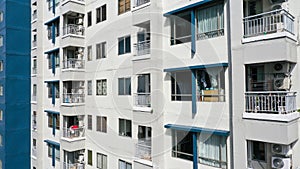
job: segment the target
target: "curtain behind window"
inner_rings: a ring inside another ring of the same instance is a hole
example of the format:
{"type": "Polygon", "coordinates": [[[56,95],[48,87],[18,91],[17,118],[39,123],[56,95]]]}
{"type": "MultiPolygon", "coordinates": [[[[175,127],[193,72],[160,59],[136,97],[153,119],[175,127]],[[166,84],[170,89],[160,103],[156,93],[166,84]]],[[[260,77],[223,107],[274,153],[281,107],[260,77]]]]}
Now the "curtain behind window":
{"type": "Polygon", "coordinates": [[[206,8],[202,9],[198,9],[196,14],[198,23],[197,24],[198,29],[198,33],[205,33],[215,31],[222,29],[224,29],[224,17],[223,4],[219,4],[206,8]]]}

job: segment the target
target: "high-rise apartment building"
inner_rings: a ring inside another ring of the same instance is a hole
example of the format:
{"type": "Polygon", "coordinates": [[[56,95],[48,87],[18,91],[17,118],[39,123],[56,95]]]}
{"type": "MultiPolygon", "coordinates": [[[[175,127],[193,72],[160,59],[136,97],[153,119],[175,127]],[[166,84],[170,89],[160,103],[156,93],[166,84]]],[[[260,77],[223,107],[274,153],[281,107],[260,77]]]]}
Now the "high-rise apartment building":
{"type": "Polygon", "coordinates": [[[30,28],[30,0],[2,0],[0,3],[0,169],[30,168],[30,154],[30,102],[30,43],[29,45],[31,31],[30,28]]]}
{"type": "Polygon", "coordinates": [[[32,145],[31,161],[32,169],[90,169],[94,168],[109,169],[183,169],[187,168],[200,169],[234,168],[261,169],[296,169],[300,167],[299,118],[299,97],[296,93],[299,89],[299,32],[300,2],[296,0],[179,0],[46,0],[42,1],[32,0],[32,49],[31,54],[32,64],[31,97],[32,145]]]}

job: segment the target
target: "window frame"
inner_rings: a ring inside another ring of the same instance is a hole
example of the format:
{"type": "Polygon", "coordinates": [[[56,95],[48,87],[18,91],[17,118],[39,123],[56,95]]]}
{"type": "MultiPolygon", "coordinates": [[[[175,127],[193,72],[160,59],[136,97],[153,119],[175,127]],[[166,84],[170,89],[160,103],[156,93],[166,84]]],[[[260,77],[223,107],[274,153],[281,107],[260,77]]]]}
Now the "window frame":
{"type": "Polygon", "coordinates": [[[87,121],[88,119],[87,124],[88,125],[87,128],[88,130],[92,130],[93,126],[92,128],[93,125],[91,124],[93,124],[92,115],[88,115],[87,121]]]}
{"type": "Polygon", "coordinates": [[[130,137],[132,137],[132,120],[125,119],[119,118],[119,136],[130,137]],[[127,125],[125,124],[129,123],[130,124],[129,129],[130,127],[130,131],[127,131],[127,125]],[[124,129],[124,131],[120,131],[123,129],[124,129]],[[124,124],[121,124],[122,123],[124,124]]]}
{"type": "Polygon", "coordinates": [[[120,15],[127,12],[131,11],[131,0],[118,0],[118,15],[120,15]],[[121,4],[124,3],[123,5],[121,4]]]}
{"type": "Polygon", "coordinates": [[[118,95],[122,96],[126,96],[126,95],[130,96],[131,94],[131,77],[121,77],[123,78],[118,78],[118,95]],[[120,80],[123,80],[123,84],[121,84],[122,81],[120,80]],[[119,88],[122,86],[123,86],[123,88],[119,88]],[[129,83],[126,82],[130,81],[129,82],[129,83]],[[130,86],[127,86],[128,85],[130,86]],[[124,90],[121,90],[122,89],[124,90]]]}
{"type": "Polygon", "coordinates": [[[131,36],[129,35],[121,37],[118,38],[118,55],[128,54],[131,53],[131,36]],[[127,48],[128,47],[130,48],[127,48]]]}
{"type": "Polygon", "coordinates": [[[93,166],[93,154],[92,150],[86,150],[88,151],[87,154],[88,158],[87,156],[87,164],[91,166],[93,166]]]}
{"type": "Polygon", "coordinates": [[[171,45],[175,45],[180,44],[191,42],[192,37],[191,26],[193,26],[191,23],[191,12],[189,11],[185,11],[178,13],[173,16],[170,17],[171,28],[170,33],[171,33],[171,37],[170,42],[171,40],[171,45]],[[185,31],[180,30],[182,31],[179,33],[183,33],[188,35],[182,36],[182,35],[180,36],[177,30],[180,26],[183,26],[185,31]],[[185,19],[186,15],[188,17],[185,19]],[[187,20],[188,19],[190,20],[187,20]],[[181,40],[182,39],[184,40],[181,40]]]}
{"type": "Polygon", "coordinates": [[[107,79],[98,79],[100,80],[96,80],[96,95],[99,96],[106,96],[107,94],[107,85],[108,87],[107,83],[107,79]],[[101,88],[101,93],[100,91],[101,88]],[[106,83],[103,83],[104,82],[106,83]]]}
{"type": "Polygon", "coordinates": [[[107,159],[107,155],[101,153],[97,153],[96,156],[97,161],[95,162],[97,162],[96,167],[100,169],[107,169],[107,159]],[[105,165],[106,163],[106,166],[103,165],[105,165]],[[105,163],[104,161],[105,159],[105,163]]]}
{"type": "Polygon", "coordinates": [[[105,116],[96,116],[96,131],[104,133],[107,133],[107,117],[105,116]]]}
{"type": "Polygon", "coordinates": [[[87,27],[93,26],[92,25],[92,11],[89,11],[87,14],[87,27]]]}
{"type": "Polygon", "coordinates": [[[92,45],[91,45],[87,47],[87,61],[92,61],[93,58],[92,55],[93,57],[92,53],[93,55],[92,51],[93,52],[92,48],[93,50],[92,45]]]}
{"type": "Polygon", "coordinates": [[[92,80],[88,80],[87,83],[87,95],[89,95],[89,96],[93,95],[93,89],[92,91],[93,87],[93,81],[92,80]]]}
{"type": "Polygon", "coordinates": [[[56,119],[56,127],[55,125],[56,128],[54,129],[60,130],[60,115],[58,114],[47,113],[48,119],[48,126],[49,128],[53,128],[53,122],[54,118],[52,117],[57,116],[55,117],[56,119]]]}
{"type": "Polygon", "coordinates": [[[123,160],[119,159],[118,168],[119,169],[132,169],[132,163],[127,162],[123,160]],[[121,168],[121,163],[124,163],[126,167],[125,168],[121,168]],[[128,167],[129,166],[131,167],[128,167]]]}
{"type": "Polygon", "coordinates": [[[107,44],[105,40],[104,42],[103,42],[96,44],[96,59],[102,59],[106,58],[107,52],[106,53],[107,44]]]}
{"type": "Polygon", "coordinates": [[[107,18],[107,5],[105,4],[100,7],[96,8],[96,24],[97,24],[106,20],[107,18]]]}

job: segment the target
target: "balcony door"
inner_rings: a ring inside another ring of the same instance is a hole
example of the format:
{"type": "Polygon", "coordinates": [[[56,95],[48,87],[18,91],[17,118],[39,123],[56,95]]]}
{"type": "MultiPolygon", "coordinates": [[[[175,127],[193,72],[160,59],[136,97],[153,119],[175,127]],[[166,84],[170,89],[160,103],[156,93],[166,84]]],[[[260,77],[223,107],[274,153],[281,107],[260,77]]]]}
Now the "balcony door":
{"type": "Polygon", "coordinates": [[[262,0],[244,0],[243,9],[244,7],[244,17],[251,16],[262,13],[263,11],[263,5],[262,0]]]}
{"type": "Polygon", "coordinates": [[[142,74],[144,75],[139,75],[138,78],[138,84],[137,93],[149,93],[151,92],[150,79],[150,74],[142,74]]]}

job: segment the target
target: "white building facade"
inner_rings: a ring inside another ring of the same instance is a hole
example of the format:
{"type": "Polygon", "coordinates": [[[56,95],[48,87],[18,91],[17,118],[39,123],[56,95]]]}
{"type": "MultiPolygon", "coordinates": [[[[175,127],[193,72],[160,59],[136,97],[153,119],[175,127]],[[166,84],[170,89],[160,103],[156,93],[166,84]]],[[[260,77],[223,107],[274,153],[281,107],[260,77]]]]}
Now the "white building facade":
{"type": "Polygon", "coordinates": [[[211,0],[178,0],[50,0],[42,1],[32,0],[32,64],[31,93],[32,129],[31,166],[36,169],[90,169],[94,168],[109,169],[176,169],[189,168],[198,169],[230,168],[267,169],[278,168],[287,169],[300,167],[299,118],[298,74],[300,2],[296,0],[253,0],[233,1],[211,0]]]}

